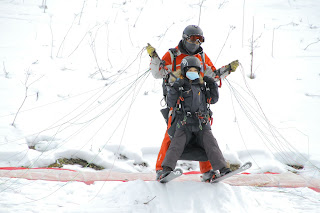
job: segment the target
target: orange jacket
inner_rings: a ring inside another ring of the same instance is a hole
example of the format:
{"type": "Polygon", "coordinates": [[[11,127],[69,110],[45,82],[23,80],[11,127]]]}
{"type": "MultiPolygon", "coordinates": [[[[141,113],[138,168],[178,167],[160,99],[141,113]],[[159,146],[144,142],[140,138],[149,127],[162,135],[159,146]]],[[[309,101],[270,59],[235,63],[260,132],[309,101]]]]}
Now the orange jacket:
{"type": "MultiPolygon", "coordinates": [[[[201,73],[202,76],[204,76],[204,74],[212,72],[216,70],[216,69],[208,56],[204,52],[204,58],[205,62],[203,65],[201,54],[197,53],[199,54],[194,55],[192,55],[196,57],[200,60],[203,67],[204,73],[201,73]]],[[[162,59],[165,63],[164,65],[164,69],[170,72],[174,71],[173,70],[173,61],[174,57],[171,51],[167,51],[165,55],[162,58],[162,59]]],[[[181,65],[181,62],[184,57],[189,56],[186,54],[184,54],[180,52],[178,46],[174,49],[177,49],[176,66],[176,70],[180,69],[181,65]]],[[[210,73],[209,75],[211,76],[210,73]]]]}

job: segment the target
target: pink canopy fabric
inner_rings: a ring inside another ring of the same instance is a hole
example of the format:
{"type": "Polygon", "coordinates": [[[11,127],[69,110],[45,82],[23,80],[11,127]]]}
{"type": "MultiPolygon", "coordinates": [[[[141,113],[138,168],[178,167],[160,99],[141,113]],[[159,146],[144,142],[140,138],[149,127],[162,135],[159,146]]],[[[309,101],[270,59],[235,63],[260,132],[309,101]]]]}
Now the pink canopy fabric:
{"type": "MultiPolygon", "coordinates": [[[[21,178],[31,180],[61,181],[63,182],[76,181],[83,182],[90,185],[96,181],[121,181],[125,182],[140,179],[146,181],[155,181],[156,173],[126,173],[106,170],[100,171],[78,171],[69,169],[55,168],[33,168],[11,167],[0,167],[0,177],[13,178],[21,178]]],[[[235,186],[245,186],[268,187],[283,187],[288,188],[307,187],[320,193],[320,179],[309,177],[304,177],[291,172],[281,173],[282,174],[272,173],[256,174],[244,173],[236,175],[222,181],[223,182],[235,186]]],[[[172,181],[193,181],[200,182],[200,172],[193,172],[195,171],[186,173],[172,181]]]]}

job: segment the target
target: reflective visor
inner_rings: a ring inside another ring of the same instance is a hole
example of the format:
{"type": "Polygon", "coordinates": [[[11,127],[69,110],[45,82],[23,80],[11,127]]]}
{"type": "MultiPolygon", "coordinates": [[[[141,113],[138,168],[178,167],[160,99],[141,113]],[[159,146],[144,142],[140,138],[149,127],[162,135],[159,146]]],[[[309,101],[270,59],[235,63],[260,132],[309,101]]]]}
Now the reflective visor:
{"type": "Polygon", "coordinates": [[[191,35],[189,38],[190,41],[194,42],[198,40],[199,41],[202,43],[204,42],[204,37],[200,35],[191,35]]]}

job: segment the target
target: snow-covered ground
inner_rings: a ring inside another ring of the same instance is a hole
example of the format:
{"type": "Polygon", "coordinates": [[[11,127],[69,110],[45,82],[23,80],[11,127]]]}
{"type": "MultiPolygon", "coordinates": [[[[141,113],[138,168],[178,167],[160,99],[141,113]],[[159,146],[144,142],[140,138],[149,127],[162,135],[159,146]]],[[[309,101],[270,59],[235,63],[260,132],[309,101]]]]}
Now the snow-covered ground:
{"type": "MultiPolygon", "coordinates": [[[[200,24],[206,39],[202,46],[217,68],[238,59],[242,65],[222,83],[219,102],[211,108],[214,114],[213,131],[226,159],[231,163],[254,162],[250,173],[276,172],[280,173],[293,169],[286,164],[302,165],[304,169],[297,171],[299,175],[320,178],[320,133],[319,128],[320,86],[320,36],[320,2],[315,0],[299,1],[270,0],[224,1],[173,1],[165,0],[157,1],[139,0],[107,1],[91,0],[79,1],[1,0],[0,8],[0,167],[46,167],[61,158],[79,158],[113,171],[132,172],[153,172],[157,154],[162,141],[166,126],[160,113],[162,96],[161,81],[153,79],[148,70],[150,59],[144,48],[148,42],[156,47],[158,54],[163,55],[168,49],[176,46],[181,38],[183,29],[190,24],[200,24]],[[251,46],[253,42],[253,79],[249,78],[251,66],[251,46]],[[48,8],[42,6],[45,1],[48,8]]],[[[132,181],[127,183],[117,182],[97,182],[91,185],[77,182],[55,182],[0,178],[0,212],[209,212],[317,212],[320,207],[320,194],[307,188],[286,189],[280,188],[236,187],[221,183],[214,185],[191,182],[172,182],[165,185],[155,182],[132,181]]],[[[185,170],[199,170],[198,163],[184,161],[177,165],[185,170]]],[[[79,170],[91,170],[69,165],[64,167],[79,170]]]]}

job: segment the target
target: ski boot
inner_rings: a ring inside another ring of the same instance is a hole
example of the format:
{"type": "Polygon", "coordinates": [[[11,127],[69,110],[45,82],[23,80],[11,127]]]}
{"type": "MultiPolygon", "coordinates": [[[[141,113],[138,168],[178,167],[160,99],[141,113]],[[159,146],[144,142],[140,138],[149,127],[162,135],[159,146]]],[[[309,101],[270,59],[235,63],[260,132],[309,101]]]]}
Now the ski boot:
{"type": "Polygon", "coordinates": [[[156,173],[157,177],[156,175],[156,180],[158,181],[163,178],[170,174],[171,171],[174,171],[169,167],[164,166],[163,169],[164,170],[157,170],[156,173]]]}
{"type": "Polygon", "coordinates": [[[222,169],[218,170],[209,170],[209,171],[202,174],[202,180],[200,181],[205,182],[210,182],[214,179],[222,176],[231,172],[230,168],[223,167],[222,169]]]}
{"type": "Polygon", "coordinates": [[[232,172],[230,168],[224,167],[223,168],[219,170],[220,174],[220,176],[223,176],[231,172],[232,172]]]}
{"type": "Polygon", "coordinates": [[[216,174],[216,173],[218,170],[217,171],[211,170],[209,170],[209,171],[202,174],[202,178],[201,181],[204,182],[211,182],[211,180],[215,178],[216,174]]]}

